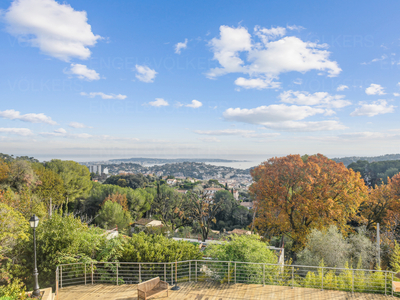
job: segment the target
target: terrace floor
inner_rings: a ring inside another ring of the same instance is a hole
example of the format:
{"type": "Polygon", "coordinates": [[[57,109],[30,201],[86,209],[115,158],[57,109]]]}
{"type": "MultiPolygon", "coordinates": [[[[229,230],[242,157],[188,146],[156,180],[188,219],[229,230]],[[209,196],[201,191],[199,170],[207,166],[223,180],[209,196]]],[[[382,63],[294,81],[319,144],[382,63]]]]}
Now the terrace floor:
{"type": "MultiPolygon", "coordinates": [[[[178,291],[169,291],[168,299],[166,293],[160,294],[153,299],[188,300],[213,300],[242,299],[267,300],[271,299],[278,300],[288,299],[299,300],[322,300],[335,299],[345,300],[349,299],[366,300],[376,300],[393,298],[389,296],[361,293],[353,293],[338,291],[333,291],[305,288],[293,288],[281,286],[265,286],[253,284],[221,284],[213,282],[186,282],[178,285],[182,288],[178,291]]],[[[59,290],[59,294],[57,300],[137,300],[137,285],[120,285],[122,286],[99,284],[93,285],[82,285],[65,287],[59,290]]]]}

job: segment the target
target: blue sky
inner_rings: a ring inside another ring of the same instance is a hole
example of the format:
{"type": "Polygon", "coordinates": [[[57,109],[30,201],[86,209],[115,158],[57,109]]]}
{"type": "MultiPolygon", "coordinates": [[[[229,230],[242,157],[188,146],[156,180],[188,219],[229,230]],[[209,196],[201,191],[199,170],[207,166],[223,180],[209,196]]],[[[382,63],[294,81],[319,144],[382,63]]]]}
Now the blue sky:
{"type": "Polygon", "coordinates": [[[79,161],[139,156],[158,157],[197,157],[263,159],[276,155],[322,153],[330,157],[354,155],[378,155],[400,152],[399,100],[400,96],[400,40],[398,11],[400,7],[399,1],[255,1],[86,1],[21,0],[17,1],[1,1],[0,68],[0,152],[17,155],[30,155],[42,159],[67,158],[79,161]]]}

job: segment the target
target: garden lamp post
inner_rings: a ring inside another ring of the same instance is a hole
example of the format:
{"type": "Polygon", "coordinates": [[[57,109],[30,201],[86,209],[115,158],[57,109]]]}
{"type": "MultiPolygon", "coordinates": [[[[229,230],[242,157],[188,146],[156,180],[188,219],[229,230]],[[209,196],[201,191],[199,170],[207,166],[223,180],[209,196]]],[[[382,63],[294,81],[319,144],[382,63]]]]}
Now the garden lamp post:
{"type": "Polygon", "coordinates": [[[34,269],[33,274],[34,280],[34,284],[32,296],[34,297],[38,297],[40,294],[40,290],[38,282],[38,272],[37,267],[36,248],[36,238],[35,231],[38,226],[39,222],[39,218],[34,214],[30,219],[29,221],[31,229],[32,228],[33,228],[33,232],[34,250],[34,269]]]}

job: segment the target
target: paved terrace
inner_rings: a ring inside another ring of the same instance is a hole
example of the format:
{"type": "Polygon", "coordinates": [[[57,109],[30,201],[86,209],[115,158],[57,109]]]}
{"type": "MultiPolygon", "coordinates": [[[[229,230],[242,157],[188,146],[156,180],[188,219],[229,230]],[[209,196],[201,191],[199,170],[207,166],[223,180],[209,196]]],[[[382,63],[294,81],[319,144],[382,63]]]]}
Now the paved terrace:
{"type": "MultiPolygon", "coordinates": [[[[256,284],[221,284],[213,282],[185,282],[178,285],[182,288],[178,291],[169,290],[169,298],[166,294],[161,294],[151,299],[190,300],[212,300],[241,299],[267,300],[271,299],[278,300],[329,300],[327,299],[344,300],[351,299],[364,300],[399,299],[395,297],[373,294],[344,292],[306,288],[294,288],[283,286],[274,286],[268,285],[264,286],[256,284]]],[[[137,300],[137,285],[122,285],[118,286],[114,285],[96,284],[94,285],[83,285],[66,287],[59,290],[58,300],[137,300]]]]}

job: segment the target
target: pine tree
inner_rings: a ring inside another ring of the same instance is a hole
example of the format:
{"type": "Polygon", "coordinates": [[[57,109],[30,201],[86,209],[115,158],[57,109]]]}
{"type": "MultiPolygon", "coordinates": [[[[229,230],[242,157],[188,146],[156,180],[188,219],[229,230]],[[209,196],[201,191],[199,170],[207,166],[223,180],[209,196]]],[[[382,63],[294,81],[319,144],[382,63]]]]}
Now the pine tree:
{"type": "Polygon", "coordinates": [[[396,272],[400,272],[400,245],[395,240],[395,248],[394,246],[393,252],[390,258],[390,263],[392,270],[394,270],[396,272]]]}

